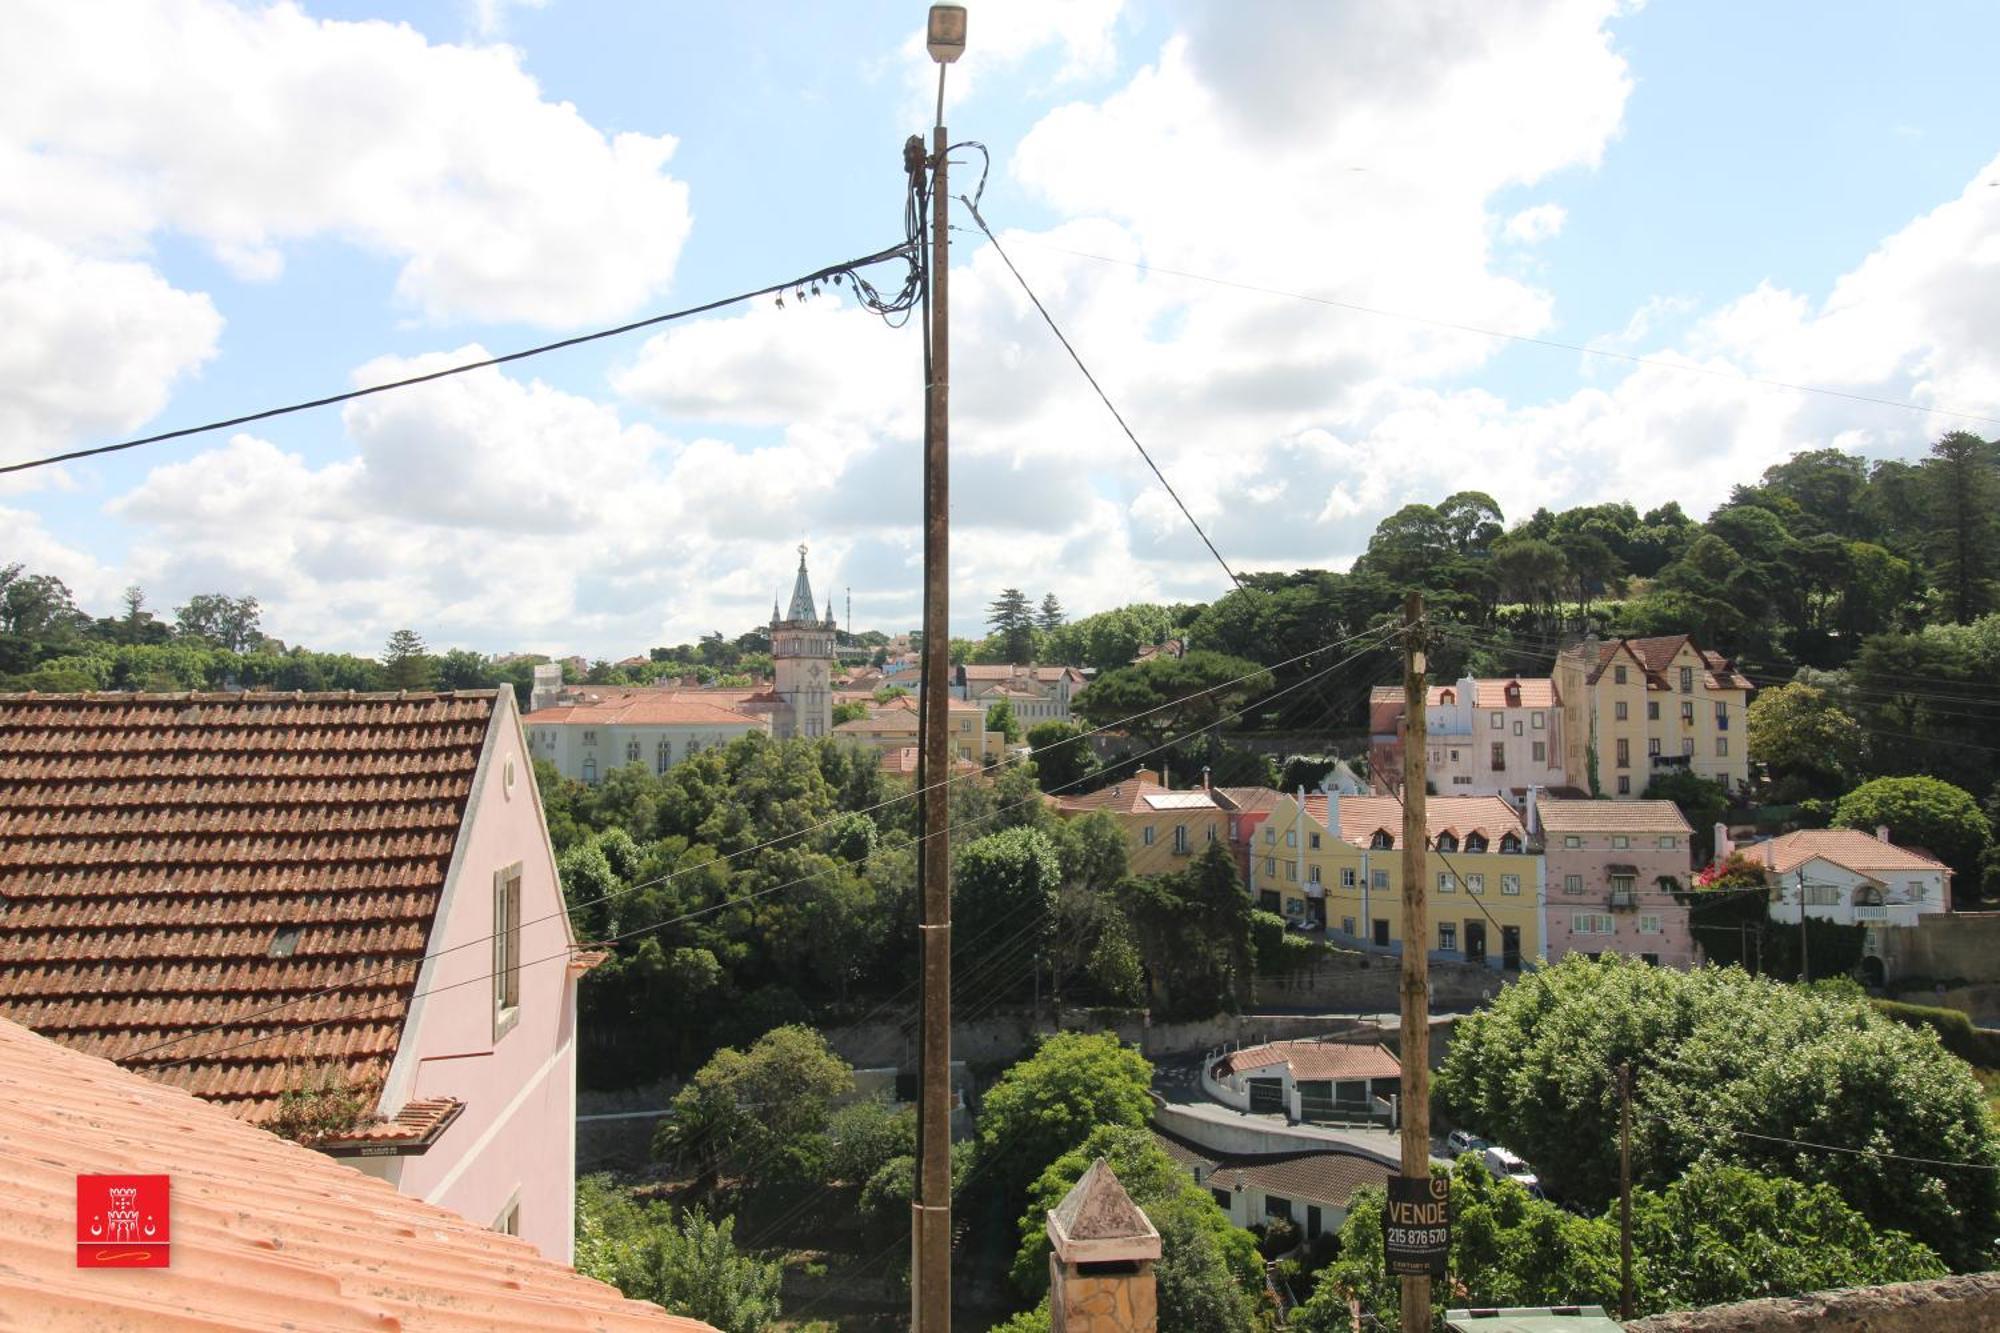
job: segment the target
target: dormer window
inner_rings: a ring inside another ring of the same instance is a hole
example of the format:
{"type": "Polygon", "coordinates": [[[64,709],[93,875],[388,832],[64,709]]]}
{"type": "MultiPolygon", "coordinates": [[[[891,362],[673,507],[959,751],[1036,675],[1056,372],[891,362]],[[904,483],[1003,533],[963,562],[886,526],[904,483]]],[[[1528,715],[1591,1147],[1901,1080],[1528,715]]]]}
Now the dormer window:
{"type": "Polygon", "coordinates": [[[1464,848],[1467,853],[1482,853],[1488,850],[1488,841],[1482,833],[1474,832],[1467,836],[1464,843],[1464,848]]]}
{"type": "Polygon", "coordinates": [[[1441,692],[1440,699],[1440,705],[1446,707],[1455,706],[1456,698],[1455,691],[1450,689],[1446,689],[1441,692]]]}
{"type": "Polygon", "coordinates": [[[1500,851],[1504,854],[1518,854],[1521,850],[1521,841],[1517,836],[1511,833],[1506,833],[1500,841],[1500,851]]]}
{"type": "Polygon", "coordinates": [[[1511,707],[1519,707],[1521,703],[1521,691],[1518,683],[1509,682],[1504,691],[1506,706],[1511,707]]]}
{"type": "Polygon", "coordinates": [[[1447,832],[1439,835],[1435,841],[1436,849],[1441,852],[1448,853],[1459,851],[1458,839],[1453,833],[1447,832]]]}
{"type": "Polygon", "coordinates": [[[1387,830],[1378,829],[1371,838],[1370,847],[1377,850],[1385,850],[1393,847],[1393,837],[1387,830]]]}

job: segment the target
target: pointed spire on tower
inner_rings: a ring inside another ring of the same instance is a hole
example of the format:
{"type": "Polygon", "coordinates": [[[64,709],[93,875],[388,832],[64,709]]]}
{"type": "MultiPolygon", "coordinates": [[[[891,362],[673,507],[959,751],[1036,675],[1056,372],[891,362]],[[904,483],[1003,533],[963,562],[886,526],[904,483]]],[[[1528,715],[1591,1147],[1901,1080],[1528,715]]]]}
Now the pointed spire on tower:
{"type": "Polygon", "coordinates": [[[806,566],[807,547],[802,543],[798,548],[800,560],[792,596],[787,615],[788,620],[798,622],[812,622],[816,616],[815,601],[810,584],[806,566]]]}

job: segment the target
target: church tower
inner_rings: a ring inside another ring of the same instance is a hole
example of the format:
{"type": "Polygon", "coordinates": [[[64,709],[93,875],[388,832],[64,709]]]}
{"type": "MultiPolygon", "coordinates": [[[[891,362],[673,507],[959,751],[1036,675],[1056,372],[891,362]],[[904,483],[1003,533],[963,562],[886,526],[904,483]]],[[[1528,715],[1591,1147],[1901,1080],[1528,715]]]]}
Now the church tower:
{"type": "Polygon", "coordinates": [[[830,614],[823,621],[818,617],[806,567],[807,548],[799,545],[800,560],[790,604],[781,620],[775,602],[770,632],[779,708],[773,719],[773,734],[778,740],[794,736],[815,737],[829,735],[832,728],[831,679],[834,670],[836,625],[830,614]]]}

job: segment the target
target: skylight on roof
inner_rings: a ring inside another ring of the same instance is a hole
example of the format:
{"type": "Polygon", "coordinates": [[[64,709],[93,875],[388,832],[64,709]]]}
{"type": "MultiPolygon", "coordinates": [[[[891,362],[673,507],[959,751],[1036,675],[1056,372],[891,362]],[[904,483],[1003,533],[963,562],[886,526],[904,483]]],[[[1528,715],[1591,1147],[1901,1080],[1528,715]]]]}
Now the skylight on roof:
{"type": "Polygon", "coordinates": [[[280,926],[274,933],[267,955],[274,958],[288,958],[293,956],[300,941],[303,927],[298,926],[280,926]]]}

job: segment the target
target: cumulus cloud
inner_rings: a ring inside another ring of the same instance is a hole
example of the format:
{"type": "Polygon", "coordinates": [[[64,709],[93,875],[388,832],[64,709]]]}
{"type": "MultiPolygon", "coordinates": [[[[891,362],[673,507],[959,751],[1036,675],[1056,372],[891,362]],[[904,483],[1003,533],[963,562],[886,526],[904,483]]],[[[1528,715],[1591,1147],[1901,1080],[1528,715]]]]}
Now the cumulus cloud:
{"type": "Polygon", "coordinates": [[[673,137],[600,133],[569,104],[546,101],[509,47],[432,45],[408,25],[316,21],[288,3],[247,10],[215,0],[169,0],[144,7],[66,2],[16,6],[0,54],[0,217],[93,253],[135,253],[166,230],[198,238],[241,277],[266,280],[280,272],[288,243],[328,235],[382,255],[399,265],[394,296],[423,317],[524,321],[566,326],[625,313],[668,284],[689,228],[688,191],[664,169],[676,146],[673,137]]]}
{"type": "Polygon", "coordinates": [[[11,462],[60,450],[80,438],[127,431],[162,409],[173,384],[212,358],[223,322],[207,295],[178,290],[143,263],[83,258],[19,229],[0,224],[0,462],[11,462]]]}
{"type": "Polygon", "coordinates": [[[1507,239],[1522,244],[1534,244],[1558,235],[1567,217],[1566,209],[1555,203],[1543,203],[1517,212],[1507,220],[1503,230],[1507,239]]]}

